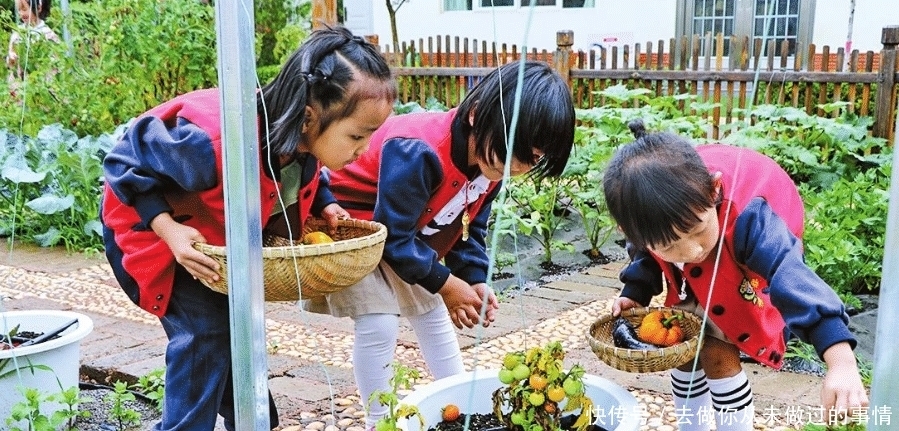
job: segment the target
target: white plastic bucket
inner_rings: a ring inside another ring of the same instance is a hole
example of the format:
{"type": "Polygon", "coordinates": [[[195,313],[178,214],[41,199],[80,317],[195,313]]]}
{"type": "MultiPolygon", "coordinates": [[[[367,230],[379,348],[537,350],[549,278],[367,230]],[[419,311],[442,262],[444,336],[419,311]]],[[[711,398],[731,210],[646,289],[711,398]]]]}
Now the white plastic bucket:
{"type": "MultiPolygon", "coordinates": [[[[425,422],[424,430],[430,429],[442,420],[442,408],[448,404],[456,404],[464,414],[484,414],[492,412],[492,392],[504,385],[499,381],[497,368],[490,370],[478,370],[459,374],[435,381],[413,391],[401,400],[399,404],[404,404],[417,406],[425,422]]],[[[636,398],[624,388],[603,378],[588,374],[582,377],[586,393],[594,403],[595,424],[611,431],[633,431],[639,429],[641,419],[636,398]]],[[[419,424],[416,418],[410,420],[402,419],[398,421],[398,427],[406,431],[419,431],[419,424]]]]}
{"type": "MultiPolygon", "coordinates": [[[[57,394],[72,387],[77,387],[79,382],[80,356],[80,341],[93,330],[93,322],[88,316],[70,311],[46,310],[0,312],[0,332],[7,334],[18,325],[20,332],[25,331],[43,333],[56,329],[77,318],[79,322],[60,333],[58,338],[29,346],[0,351],[0,360],[4,365],[0,373],[0,429],[7,427],[6,420],[10,415],[12,406],[24,400],[20,387],[24,387],[37,389],[41,395],[40,412],[48,417],[66,406],[44,400],[47,395],[57,394]],[[25,368],[30,364],[48,367],[51,371],[25,368]],[[8,372],[18,368],[19,372],[8,372]]],[[[14,423],[20,427],[25,423],[14,423]]]]}

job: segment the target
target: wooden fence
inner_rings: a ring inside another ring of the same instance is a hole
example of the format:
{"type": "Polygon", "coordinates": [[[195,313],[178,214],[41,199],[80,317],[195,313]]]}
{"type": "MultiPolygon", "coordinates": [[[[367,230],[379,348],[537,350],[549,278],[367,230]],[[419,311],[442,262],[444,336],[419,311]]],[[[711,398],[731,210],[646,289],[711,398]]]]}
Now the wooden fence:
{"type": "MultiPolygon", "coordinates": [[[[718,104],[710,113],[699,112],[709,119],[712,126],[710,137],[717,140],[724,133],[721,126],[742,119],[741,110],[760,104],[778,104],[804,109],[809,115],[838,116],[838,111],[825,112],[819,105],[834,102],[844,102],[848,111],[857,115],[874,117],[871,134],[893,142],[897,95],[897,46],[899,42],[899,25],[882,29],[883,50],[845,53],[843,48],[808,46],[790,55],[788,45],[743,37],[729,37],[729,55],[725,55],[723,35],[664,40],[586,52],[572,50],[574,35],[569,31],[558,32],[556,49],[552,51],[533,49],[522,54],[515,45],[497,44],[457,37],[441,36],[404,43],[397,49],[382,45],[382,51],[391,63],[399,81],[401,101],[427,105],[429,96],[449,107],[456,106],[469,88],[494,67],[523,57],[548,62],[569,82],[577,108],[602,106],[606,102],[595,92],[620,83],[630,88],[647,88],[657,95],[693,94],[697,102],[718,104]],[[713,47],[705,52],[700,51],[700,46],[713,47]]],[[[694,113],[690,101],[684,101],[681,107],[685,112],[694,113]]]]}

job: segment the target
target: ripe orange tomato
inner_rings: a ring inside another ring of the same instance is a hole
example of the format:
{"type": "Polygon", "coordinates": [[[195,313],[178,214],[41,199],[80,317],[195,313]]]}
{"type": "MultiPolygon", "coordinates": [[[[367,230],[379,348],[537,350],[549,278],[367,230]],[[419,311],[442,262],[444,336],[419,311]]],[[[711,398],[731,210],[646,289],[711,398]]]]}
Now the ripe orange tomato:
{"type": "Polygon", "coordinates": [[[547,378],[541,375],[537,374],[531,374],[528,380],[529,384],[534,390],[541,391],[546,387],[548,383],[547,378]]]}
{"type": "Polygon", "coordinates": [[[451,422],[456,420],[460,417],[460,412],[459,407],[453,404],[449,404],[442,408],[442,420],[444,421],[451,422]]]}
{"type": "Polygon", "coordinates": [[[562,401],[566,396],[565,390],[561,387],[557,386],[551,386],[547,391],[547,395],[548,399],[552,401],[557,403],[562,401]]]}

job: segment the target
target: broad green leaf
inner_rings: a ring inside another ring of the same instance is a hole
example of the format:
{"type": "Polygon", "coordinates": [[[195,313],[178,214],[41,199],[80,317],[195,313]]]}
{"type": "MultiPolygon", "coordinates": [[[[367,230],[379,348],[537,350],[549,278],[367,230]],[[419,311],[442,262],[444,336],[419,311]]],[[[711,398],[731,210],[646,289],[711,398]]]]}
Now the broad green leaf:
{"type": "Polygon", "coordinates": [[[46,215],[53,214],[67,210],[74,204],[74,195],[68,195],[64,197],[60,197],[50,194],[45,194],[45,195],[27,202],[26,206],[38,213],[46,215]]]}
{"type": "Polygon", "coordinates": [[[89,235],[95,234],[102,237],[103,233],[103,227],[99,220],[91,220],[86,222],[84,226],[83,231],[86,235],[91,236],[89,235]]]}
{"type": "Polygon", "coordinates": [[[61,237],[61,232],[54,227],[50,227],[46,232],[42,234],[38,234],[34,236],[35,241],[42,247],[50,247],[56,245],[59,241],[61,237]]]}
{"type": "Polygon", "coordinates": [[[39,173],[35,172],[26,166],[5,166],[2,171],[2,177],[15,183],[38,183],[44,180],[46,173],[39,173]]]}

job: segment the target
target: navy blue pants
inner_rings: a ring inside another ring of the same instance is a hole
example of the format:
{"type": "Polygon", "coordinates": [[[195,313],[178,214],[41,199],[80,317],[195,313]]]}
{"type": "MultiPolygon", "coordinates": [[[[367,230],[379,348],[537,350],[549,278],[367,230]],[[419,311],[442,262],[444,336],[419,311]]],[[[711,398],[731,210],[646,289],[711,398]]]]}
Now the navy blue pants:
{"type": "MultiPolygon", "coordinates": [[[[213,430],[218,414],[222,414],[227,430],[234,430],[233,388],[231,370],[229,307],[228,296],[212,291],[195,280],[180,266],[176,272],[172,297],[165,315],[160,319],[169,340],[166,355],[166,373],[165,402],[161,421],[154,429],[161,431],[177,430],[208,431],[213,430]]],[[[272,428],[278,425],[277,412],[269,393],[270,419],[272,428]]]]}

